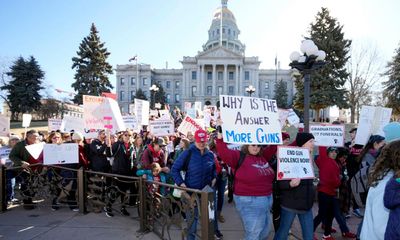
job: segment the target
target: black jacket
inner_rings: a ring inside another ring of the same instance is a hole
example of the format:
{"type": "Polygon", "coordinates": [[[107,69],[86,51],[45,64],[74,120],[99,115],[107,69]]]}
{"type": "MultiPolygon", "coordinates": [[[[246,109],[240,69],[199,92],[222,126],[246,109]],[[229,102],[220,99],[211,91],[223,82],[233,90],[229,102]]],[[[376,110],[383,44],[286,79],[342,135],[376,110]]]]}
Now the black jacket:
{"type": "Polygon", "coordinates": [[[101,142],[100,140],[96,139],[91,142],[90,147],[90,152],[91,168],[93,171],[104,172],[109,172],[110,168],[110,164],[108,160],[107,159],[106,151],[107,149],[107,145],[102,143],[101,142]]]}
{"type": "Polygon", "coordinates": [[[119,141],[112,144],[112,146],[111,153],[114,158],[112,168],[112,172],[117,174],[124,175],[130,175],[131,173],[131,164],[132,158],[131,160],[132,155],[132,151],[131,144],[129,145],[129,149],[127,149],[122,141],[119,141]]]}
{"type": "Polygon", "coordinates": [[[278,181],[281,199],[281,206],[286,208],[303,211],[307,211],[311,209],[313,205],[315,197],[315,187],[312,179],[302,179],[298,187],[292,188],[289,186],[290,180],[284,180],[278,181]]]}

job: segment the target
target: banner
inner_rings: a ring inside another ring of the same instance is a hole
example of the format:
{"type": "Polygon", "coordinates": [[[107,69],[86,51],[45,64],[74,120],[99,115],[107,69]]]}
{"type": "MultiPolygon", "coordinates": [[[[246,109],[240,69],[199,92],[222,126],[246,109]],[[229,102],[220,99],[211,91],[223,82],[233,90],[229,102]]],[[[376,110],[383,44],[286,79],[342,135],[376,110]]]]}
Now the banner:
{"type": "Polygon", "coordinates": [[[79,163],[79,161],[78,144],[72,143],[67,143],[63,144],[45,144],[43,150],[43,156],[44,160],[43,161],[44,165],[63,164],[70,164],[79,163]]]}
{"type": "Polygon", "coordinates": [[[278,146],[278,153],[277,176],[277,180],[288,180],[296,178],[305,179],[313,179],[314,175],[313,164],[310,155],[309,149],[305,148],[294,147],[282,146],[278,146]]]}
{"type": "Polygon", "coordinates": [[[140,126],[138,124],[135,116],[127,115],[129,116],[122,116],[124,124],[126,128],[135,132],[140,132],[140,126]]]}
{"type": "Polygon", "coordinates": [[[9,136],[10,132],[10,118],[8,117],[6,117],[2,115],[0,115],[0,136],[9,136]]]}
{"type": "Polygon", "coordinates": [[[322,146],[331,147],[329,146],[338,147],[342,147],[344,146],[345,136],[345,125],[323,124],[316,125],[312,124],[314,125],[310,125],[310,133],[314,134],[315,140],[315,145],[318,146],[322,146]]]}
{"type": "Polygon", "coordinates": [[[149,121],[149,130],[153,135],[157,137],[166,136],[170,136],[175,134],[173,121],[169,120],[155,120],[153,121],[149,121]]]}
{"type": "Polygon", "coordinates": [[[289,113],[287,119],[290,125],[294,125],[295,126],[300,123],[300,119],[296,113],[295,113],[293,109],[289,109],[289,113]]]}
{"type": "Polygon", "coordinates": [[[150,108],[149,101],[138,99],[135,98],[134,103],[135,101],[135,105],[134,114],[135,114],[138,125],[148,125],[149,123],[149,112],[150,108]]]}
{"type": "Polygon", "coordinates": [[[45,144],[44,142],[40,142],[40,143],[33,144],[25,146],[26,149],[29,153],[34,159],[38,159],[40,155],[40,154],[43,150],[45,144]]]}
{"type": "Polygon", "coordinates": [[[48,130],[49,132],[54,131],[60,130],[61,128],[62,123],[62,119],[48,119],[48,130]]]}
{"type": "Polygon", "coordinates": [[[71,130],[80,132],[83,134],[85,130],[84,126],[85,124],[84,120],[83,118],[68,116],[70,115],[65,115],[63,119],[61,124],[60,129],[63,132],[70,132],[73,131],[71,130]]]}
{"type": "Polygon", "coordinates": [[[358,129],[355,140],[355,144],[364,145],[367,143],[370,136],[378,134],[378,135],[385,136],[383,131],[383,127],[389,123],[390,121],[392,110],[391,108],[376,107],[370,106],[362,106],[360,113],[359,120],[358,129]]]}
{"type": "Polygon", "coordinates": [[[196,130],[203,129],[205,128],[200,124],[197,122],[192,118],[188,116],[186,116],[183,120],[181,124],[180,125],[177,130],[186,136],[187,134],[187,132],[191,132],[194,134],[196,130]]]}
{"type": "Polygon", "coordinates": [[[121,112],[117,102],[111,98],[83,95],[84,121],[84,125],[85,129],[84,132],[84,136],[88,138],[93,138],[97,137],[99,130],[107,128],[111,132],[124,131],[125,127],[122,118],[121,112]]]}
{"type": "Polygon", "coordinates": [[[223,122],[222,127],[222,133],[224,142],[228,143],[243,144],[254,144],[261,145],[274,144],[272,145],[282,144],[281,126],[279,119],[278,108],[275,100],[264,99],[251,97],[220,95],[221,111],[221,118],[223,122]]]}

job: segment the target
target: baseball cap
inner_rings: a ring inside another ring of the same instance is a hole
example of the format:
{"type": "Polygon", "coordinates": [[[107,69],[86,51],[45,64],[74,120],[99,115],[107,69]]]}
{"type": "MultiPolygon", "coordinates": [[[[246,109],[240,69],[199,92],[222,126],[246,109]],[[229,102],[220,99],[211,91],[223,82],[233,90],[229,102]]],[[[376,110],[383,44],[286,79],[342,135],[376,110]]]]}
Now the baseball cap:
{"type": "Polygon", "coordinates": [[[195,141],[199,143],[200,142],[206,142],[207,140],[207,132],[204,130],[200,129],[196,131],[194,135],[195,135],[195,141]]]}

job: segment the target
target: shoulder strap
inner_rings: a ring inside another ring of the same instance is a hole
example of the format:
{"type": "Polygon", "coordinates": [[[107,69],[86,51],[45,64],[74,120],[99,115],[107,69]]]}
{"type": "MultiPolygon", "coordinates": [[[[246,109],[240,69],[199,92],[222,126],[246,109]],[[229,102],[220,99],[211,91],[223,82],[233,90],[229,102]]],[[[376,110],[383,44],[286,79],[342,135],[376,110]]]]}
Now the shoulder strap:
{"type": "Polygon", "coordinates": [[[186,171],[185,172],[189,169],[188,168],[191,158],[192,151],[191,153],[190,149],[189,149],[185,151],[188,151],[188,154],[184,160],[184,164],[182,170],[182,171],[186,171]]]}
{"type": "Polygon", "coordinates": [[[246,154],[242,151],[240,151],[240,156],[239,160],[235,169],[235,174],[236,172],[236,171],[240,168],[244,161],[246,154]]]}

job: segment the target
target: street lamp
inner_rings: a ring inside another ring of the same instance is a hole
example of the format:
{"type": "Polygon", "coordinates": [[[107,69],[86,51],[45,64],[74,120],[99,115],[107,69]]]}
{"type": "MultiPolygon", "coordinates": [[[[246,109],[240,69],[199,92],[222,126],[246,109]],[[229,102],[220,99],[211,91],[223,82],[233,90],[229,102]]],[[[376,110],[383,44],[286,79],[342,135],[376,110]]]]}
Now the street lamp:
{"type": "Polygon", "coordinates": [[[310,94],[310,90],[311,72],[324,66],[326,63],[324,60],[326,56],[326,53],[318,48],[312,40],[303,40],[300,49],[303,55],[296,51],[291,53],[290,58],[291,62],[289,65],[293,69],[297,69],[303,75],[304,79],[304,132],[309,132],[309,122],[310,94]]]}
{"type": "Polygon", "coordinates": [[[250,98],[253,92],[254,93],[256,89],[255,88],[254,86],[250,85],[249,86],[245,88],[245,91],[249,94],[250,98]]]}
{"type": "Polygon", "coordinates": [[[155,107],[155,96],[156,92],[160,91],[159,90],[159,86],[158,88],[154,83],[149,89],[153,94],[153,102],[152,106],[153,104],[153,110],[155,107]]]}

